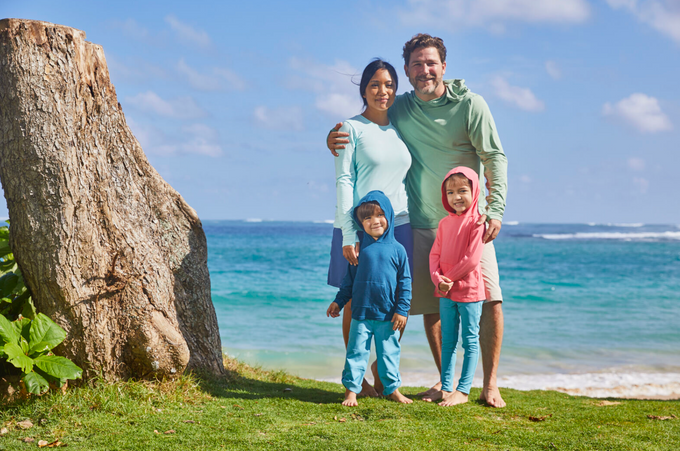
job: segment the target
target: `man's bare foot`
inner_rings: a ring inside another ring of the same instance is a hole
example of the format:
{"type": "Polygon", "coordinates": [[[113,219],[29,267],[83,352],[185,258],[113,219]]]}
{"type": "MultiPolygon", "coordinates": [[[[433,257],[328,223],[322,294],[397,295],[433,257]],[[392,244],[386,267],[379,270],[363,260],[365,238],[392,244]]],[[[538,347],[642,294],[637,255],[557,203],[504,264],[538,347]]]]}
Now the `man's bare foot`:
{"type": "Polygon", "coordinates": [[[348,389],[346,389],[344,402],[343,400],[342,405],[345,406],[358,406],[357,397],[356,393],[355,393],[348,389]]]}
{"type": "Polygon", "coordinates": [[[452,392],[448,392],[442,391],[442,401],[437,405],[442,406],[451,406],[466,403],[468,402],[468,395],[458,391],[452,392]]]}
{"type": "MultiPolygon", "coordinates": [[[[434,402],[440,400],[445,392],[441,391],[442,390],[437,390],[430,394],[422,397],[422,400],[426,402],[434,402]]],[[[433,390],[428,390],[429,393],[433,390]]]]}
{"type": "Polygon", "coordinates": [[[422,397],[431,397],[441,390],[441,380],[428,390],[419,393],[415,395],[417,396],[422,397]]]}
{"type": "Polygon", "coordinates": [[[505,402],[502,398],[498,388],[494,386],[495,387],[483,387],[481,394],[479,399],[484,402],[488,405],[495,408],[501,408],[506,406],[505,402]]]}
{"type": "Polygon", "coordinates": [[[405,404],[410,404],[414,401],[410,399],[401,394],[398,389],[394,389],[396,390],[386,397],[391,400],[405,404]]]}
{"type": "Polygon", "coordinates": [[[384,386],[381,381],[378,373],[377,366],[377,361],[376,359],[371,366],[371,371],[373,375],[374,379],[374,388],[377,393],[377,395],[382,395],[384,390],[384,386]]]}
{"type": "Polygon", "coordinates": [[[380,396],[379,392],[372,386],[370,385],[366,379],[364,379],[362,383],[362,389],[358,396],[361,396],[372,397],[376,398],[380,396]]]}

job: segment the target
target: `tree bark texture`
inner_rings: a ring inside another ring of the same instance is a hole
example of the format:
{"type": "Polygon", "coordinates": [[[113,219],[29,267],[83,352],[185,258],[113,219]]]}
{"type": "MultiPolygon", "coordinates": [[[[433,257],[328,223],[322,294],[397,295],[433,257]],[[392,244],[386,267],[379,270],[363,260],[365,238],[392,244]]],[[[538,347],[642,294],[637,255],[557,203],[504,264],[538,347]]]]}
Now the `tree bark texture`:
{"type": "Polygon", "coordinates": [[[0,174],[11,220],[10,243],[38,310],[50,316],[68,332],[68,338],[56,351],[74,361],[90,376],[100,374],[109,380],[171,376],[194,368],[218,374],[224,372],[216,314],[211,299],[206,240],[198,215],[170,185],[154,170],[127,125],[110,78],[102,47],[86,41],[84,31],[45,22],[13,19],[0,20],[0,174]]]}

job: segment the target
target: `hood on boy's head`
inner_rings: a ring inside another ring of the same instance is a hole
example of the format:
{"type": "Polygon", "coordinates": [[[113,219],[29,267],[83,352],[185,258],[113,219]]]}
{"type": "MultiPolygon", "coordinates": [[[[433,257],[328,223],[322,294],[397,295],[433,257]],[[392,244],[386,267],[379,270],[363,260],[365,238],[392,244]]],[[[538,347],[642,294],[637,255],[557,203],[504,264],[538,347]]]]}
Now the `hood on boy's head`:
{"type": "Polygon", "coordinates": [[[358,224],[360,229],[364,231],[362,223],[357,216],[357,207],[362,204],[367,202],[374,201],[378,203],[385,215],[387,222],[387,227],[385,232],[378,240],[374,240],[368,233],[364,233],[363,241],[368,239],[368,242],[379,241],[390,241],[394,240],[394,212],[390,201],[382,191],[375,190],[368,193],[360,200],[359,204],[354,209],[352,213],[354,220],[358,224]]]}
{"type": "Polygon", "coordinates": [[[445,209],[450,213],[456,215],[455,211],[448,203],[446,192],[446,180],[454,174],[459,173],[465,176],[471,182],[472,192],[472,205],[462,214],[466,215],[471,211],[477,211],[477,208],[480,191],[479,182],[479,175],[472,169],[464,166],[460,166],[452,169],[446,176],[441,186],[442,198],[442,202],[445,209]]]}

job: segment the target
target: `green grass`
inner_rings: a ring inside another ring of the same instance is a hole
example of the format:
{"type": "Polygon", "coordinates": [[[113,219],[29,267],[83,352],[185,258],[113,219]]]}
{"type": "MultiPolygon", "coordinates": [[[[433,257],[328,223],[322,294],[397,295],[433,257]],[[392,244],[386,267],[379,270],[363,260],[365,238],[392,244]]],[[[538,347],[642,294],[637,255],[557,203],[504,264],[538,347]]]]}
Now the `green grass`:
{"type": "MultiPolygon", "coordinates": [[[[72,450],[219,450],[226,449],[287,450],[518,450],[522,449],[631,450],[680,450],[680,401],[609,400],[619,404],[602,405],[602,400],[571,396],[557,392],[502,390],[509,407],[502,409],[489,408],[475,401],[459,406],[442,408],[434,404],[417,401],[410,405],[402,405],[383,399],[359,399],[359,407],[347,408],[340,405],[344,390],[340,385],[297,378],[282,372],[267,372],[228,359],[229,376],[219,380],[186,376],[176,381],[156,382],[97,383],[1,406],[0,423],[10,431],[0,438],[0,450],[37,449],[39,440],[64,442],[72,450]],[[35,426],[22,431],[16,423],[29,418],[35,426]],[[674,416],[679,418],[662,421],[647,416],[674,416]],[[25,437],[35,438],[35,443],[22,442],[25,437]]],[[[405,387],[403,393],[411,397],[421,389],[405,387]]],[[[477,399],[480,390],[472,390],[471,399],[477,399]]]]}

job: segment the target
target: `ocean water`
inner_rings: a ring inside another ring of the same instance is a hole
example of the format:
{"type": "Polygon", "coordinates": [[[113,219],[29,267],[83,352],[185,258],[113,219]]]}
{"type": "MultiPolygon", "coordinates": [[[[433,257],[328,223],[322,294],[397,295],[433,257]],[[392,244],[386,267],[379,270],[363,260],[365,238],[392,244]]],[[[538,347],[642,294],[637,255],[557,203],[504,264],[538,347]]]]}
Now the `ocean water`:
{"type": "MultiPolygon", "coordinates": [[[[619,224],[532,224],[506,223],[495,242],[504,296],[505,334],[499,370],[499,385],[521,389],[559,389],[566,392],[596,396],[680,396],[680,227],[675,225],[619,224]]],[[[337,291],[325,283],[333,225],[325,223],[248,221],[204,221],[208,242],[212,292],[225,352],[246,362],[271,369],[282,369],[304,377],[339,381],[345,355],[340,320],[324,316],[337,291]]],[[[405,385],[429,386],[438,380],[420,317],[412,317],[402,340],[402,375],[405,385]]],[[[480,361],[474,385],[480,386],[482,373],[480,361]]]]}

